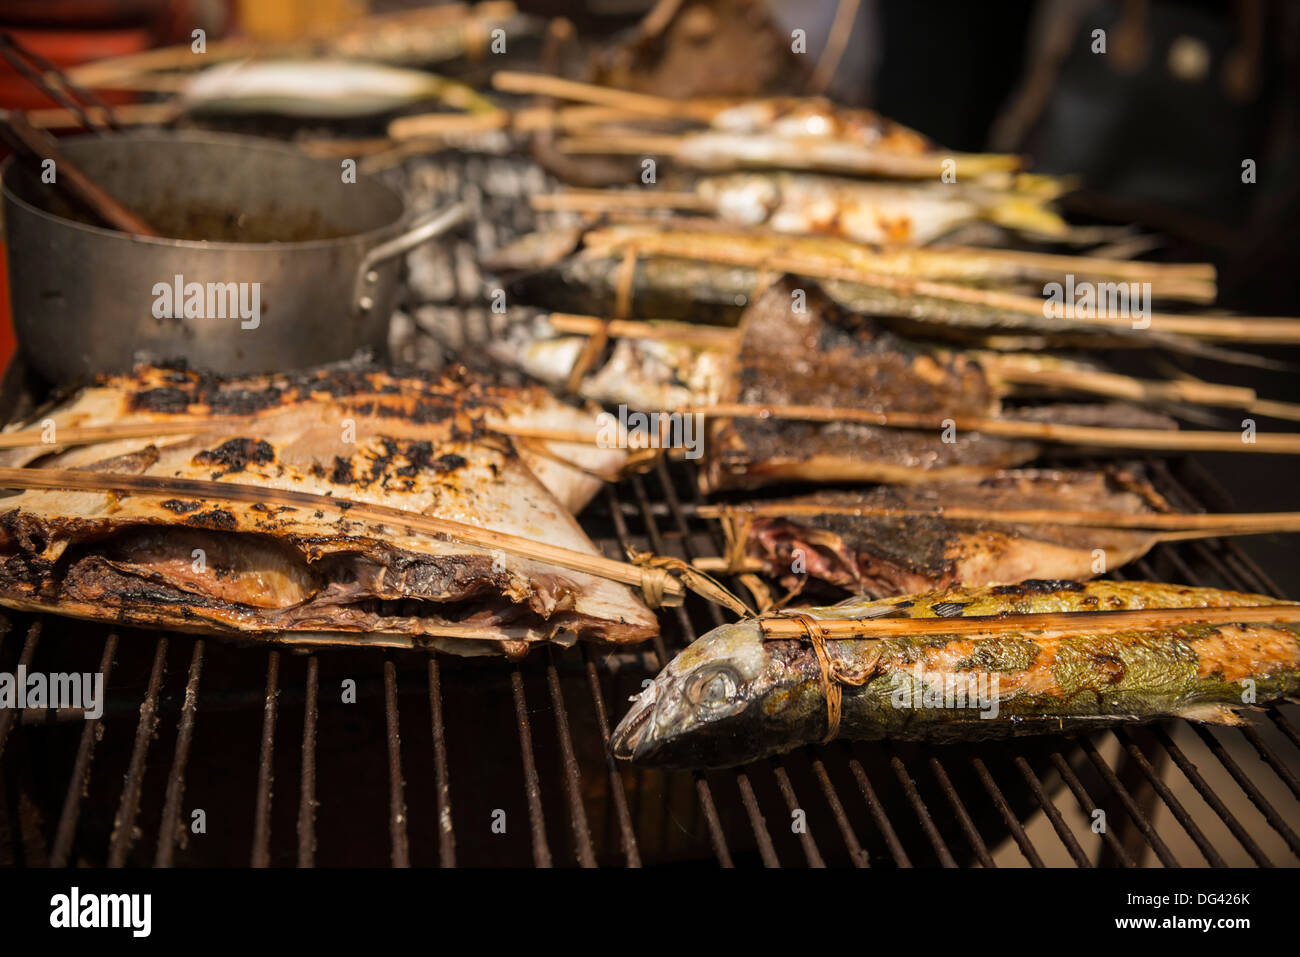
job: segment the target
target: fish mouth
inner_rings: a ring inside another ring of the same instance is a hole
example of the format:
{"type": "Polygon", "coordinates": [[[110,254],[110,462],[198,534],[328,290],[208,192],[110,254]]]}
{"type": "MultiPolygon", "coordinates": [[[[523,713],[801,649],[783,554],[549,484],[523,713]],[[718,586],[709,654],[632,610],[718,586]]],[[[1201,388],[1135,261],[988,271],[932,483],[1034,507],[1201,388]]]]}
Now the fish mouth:
{"type": "Polygon", "coordinates": [[[620,722],[611,736],[611,750],[615,757],[624,760],[633,760],[645,740],[654,715],[655,703],[653,698],[646,700],[638,697],[633,708],[620,722]]]}

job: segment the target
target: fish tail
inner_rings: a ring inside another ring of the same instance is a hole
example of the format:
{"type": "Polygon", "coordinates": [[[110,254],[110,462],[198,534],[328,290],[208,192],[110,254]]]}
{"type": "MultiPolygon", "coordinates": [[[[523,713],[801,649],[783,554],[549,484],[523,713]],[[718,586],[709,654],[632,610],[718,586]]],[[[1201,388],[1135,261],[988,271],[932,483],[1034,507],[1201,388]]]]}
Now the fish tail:
{"type": "Polygon", "coordinates": [[[1000,195],[996,198],[986,212],[986,217],[995,224],[1014,231],[1062,239],[1069,234],[1070,226],[1060,215],[1046,205],[1050,198],[1028,194],[1012,193],[1000,195]]]}

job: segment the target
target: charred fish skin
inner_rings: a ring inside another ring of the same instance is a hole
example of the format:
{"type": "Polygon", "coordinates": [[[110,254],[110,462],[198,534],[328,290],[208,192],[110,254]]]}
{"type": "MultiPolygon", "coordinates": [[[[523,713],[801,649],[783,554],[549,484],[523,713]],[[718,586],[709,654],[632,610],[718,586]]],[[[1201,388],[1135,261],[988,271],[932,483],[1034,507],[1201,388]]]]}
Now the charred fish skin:
{"type": "MultiPolygon", "coordinates": [[[[844,672],[872,675],[862,686],[844,686],[839,738],[862,740],[970,741],[1035,733],[1067,732],[1177,716],[1221,723],[1237,723],[1233,709],[1300,694],[1300,623],[1295,624],[1178,626],[1111,633],[1014,633],[916,636],[828,641],[828,654],[844,672]]],[[[763,639],[758,622],[749,620],[717,627],[681,652],[635,701],[611,738],[615,755],[641,765],[675,768],[713,768],[743,764],[823,740],[828,730],[827,708],[818,662],[809,642],[763,639]]],[[[804,610],[816,619],[844,619],[878,616],[925,618],[1160,608],[1239,607],[1279,603],[1268,596],[1141,582],[1030,582],[1014,586],[951,589],[917,596],[871,601],[859,597],[833,606],[804,610]]]]}

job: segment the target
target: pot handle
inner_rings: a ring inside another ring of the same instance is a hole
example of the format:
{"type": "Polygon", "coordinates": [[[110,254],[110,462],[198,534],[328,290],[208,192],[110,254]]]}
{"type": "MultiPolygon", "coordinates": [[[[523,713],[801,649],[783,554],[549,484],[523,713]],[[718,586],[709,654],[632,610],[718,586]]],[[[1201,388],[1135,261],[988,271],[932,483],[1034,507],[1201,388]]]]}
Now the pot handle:
{"type": "Polygon", "coordinates": [[[354,311],[364,314],[374,307],[373,290],[378,277],[375,267],[384,262],[409,251],[424,242],[442,234],[461,223],[469,212],[465,203],[457,203],[444,209],[421,216],[408,231],[369,250],[358,267],[354,282],[353,301],[354,311]]]}

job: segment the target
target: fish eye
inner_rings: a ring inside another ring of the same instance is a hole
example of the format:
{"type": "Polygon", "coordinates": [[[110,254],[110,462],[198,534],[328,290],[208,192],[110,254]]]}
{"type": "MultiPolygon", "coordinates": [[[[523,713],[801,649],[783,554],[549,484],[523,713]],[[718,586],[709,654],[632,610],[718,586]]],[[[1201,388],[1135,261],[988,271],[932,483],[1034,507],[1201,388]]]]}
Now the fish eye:
{"type": "Polygon", "coordinates": [[[729,667],[719,667],[701,673],[693,677],[686,688],[687,695],[693,704],[703,708],[719,708],[733,701],[737,690],[737,681],[734,673],[729,667]]]}

